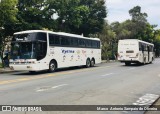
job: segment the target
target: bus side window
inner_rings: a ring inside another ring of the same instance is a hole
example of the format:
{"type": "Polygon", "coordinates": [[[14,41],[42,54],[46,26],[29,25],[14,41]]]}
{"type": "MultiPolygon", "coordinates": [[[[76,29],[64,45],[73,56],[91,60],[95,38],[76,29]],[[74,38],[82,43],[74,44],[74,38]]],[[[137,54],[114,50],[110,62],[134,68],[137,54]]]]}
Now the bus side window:
{"type": "Polygon", "coordinates": [[[85,47],[85,40],[83,39],[79,39],[79,46],[81,47],[85,47]]]}
{"type": "Polygon", "coordinates": [[[143,43],[139,42],[139,51],[142,51],[142,44],[143,43]]]}
{"type": "Polygon", "coordinates": [[[92,46],[92,42],[90,40],[86,40],[86,47],[89,48],[92,46]]]}
{"type": "Polygon", "coordinates": [[[50,34],[49,35],[49,44],[50,46],[54,44],[55,44],[55,39],[54,35],[50,34]]]}
{"type": "Polygon", "coordinates": [[[46,55],[47,51],[47,47],[46,42],[38,42],[37,45],[37,49],[36,53],[37,57],[37,60],[39,60],[43,59],[46,55]]]}
{"type": "Polygon", "coordinates": [[[38,33],[37,36],[38,40],[47,41],[47,34],[45,33],[38,33]]]}
{"type": "Polygon", "coordinates": [[[146,45],[142,44],[142,52],[145,51],[145,46],[146,45]]]}
{"type": "Polygon", "coordinates": [[[71,42],[70,43],[71,46],[76,47],[78,46],[78,39],[76,38],[70,38],[71,42]]]}
{"type": "Polygon", "coordinates": [[[70,44],[70,38],[68,37],[62,36],[61,39],[61,45],[69,46],[70,44]]]}

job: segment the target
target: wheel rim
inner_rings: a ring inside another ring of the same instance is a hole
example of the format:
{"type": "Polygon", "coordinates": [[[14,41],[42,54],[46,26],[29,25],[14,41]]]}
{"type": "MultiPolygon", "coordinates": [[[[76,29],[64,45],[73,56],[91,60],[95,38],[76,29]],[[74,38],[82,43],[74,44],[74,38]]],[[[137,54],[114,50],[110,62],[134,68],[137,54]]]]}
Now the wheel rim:
{"type": "Polygon", "coordinates": [[[89,68],[90,64],[90,61],[88,59],[87,61],[87,65],[89,68]]]}
{"type": "Polygon", "coordinates": [[[55,70],[55,65],[56,64],[52,63],[50,65],[50,70],[53,71],[55,70]]]}
{"type": "Polygon", "coordinates": [[[91,65],[94,66],[94,61],[91,61],[91,65]]]}

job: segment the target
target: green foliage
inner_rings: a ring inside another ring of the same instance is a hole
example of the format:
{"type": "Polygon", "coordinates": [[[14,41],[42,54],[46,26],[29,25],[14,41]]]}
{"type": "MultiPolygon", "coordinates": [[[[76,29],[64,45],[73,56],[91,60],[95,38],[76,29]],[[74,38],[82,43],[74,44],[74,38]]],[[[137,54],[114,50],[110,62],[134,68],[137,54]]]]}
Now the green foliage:
{"type": "Polygon", "coordinates": [[[0,64],[0,68],[4,67],[3,66],[1,62],[0,64]]]}
{"type": "Polygon", "coordinates": [[[154,32],[154,36],[153,39],[154,37],[153,42],[155,46],[155,55],[156,57],[160,57],[160,30],[155,30],[154,32]]]}
{"type": "MultiPolygon", "coordinates": [[[[0,57],[3,58],[3,54],[4,48],[6,44],[6,36],[12,35],[14,31],[14,29],[12,29],[16,26],[14,26],[18,21],[16,17],[18,10],[16,7],[17,3],[17,0],[1,0],[0,5],[0,57]]],[[[2,63],[3,65],[3,62],[2,63]]]]}
{"type": "Polygon", "coordinates": [[[110,59],[114,59],[114,56],[117,51],[116,42],[116,36],[115,32],[112,31],[109,24],[106,22],[104,25],[102,32],[99,33],[98,36],[101,40],[102,50],[102,59],[106,60],[110,59]]]}
{"type": "Polygon", "coordinates": [[[84,36],[88,36],[90,34],[98,32],[102,30],[104,22],[104,18],[106,17],[106,11],[105,4],[104,0],[57,0],[53,0],[51,1],[50,2],[49,7],[54,10],[57,14],[58,15],[58,19],[56,20],[58,24],[58,31],[63,31],[78,34],[84,34],[84,36]]]}

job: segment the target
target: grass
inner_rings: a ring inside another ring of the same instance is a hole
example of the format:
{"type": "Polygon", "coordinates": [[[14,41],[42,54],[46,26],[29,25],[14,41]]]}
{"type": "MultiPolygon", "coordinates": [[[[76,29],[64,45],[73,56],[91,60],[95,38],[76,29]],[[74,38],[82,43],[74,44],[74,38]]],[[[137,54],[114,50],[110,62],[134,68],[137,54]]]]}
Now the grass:
{"type": "Polygon", "coordinates": [[[0,68],[2,68],[2,63],[0,63],[0,68]]]}

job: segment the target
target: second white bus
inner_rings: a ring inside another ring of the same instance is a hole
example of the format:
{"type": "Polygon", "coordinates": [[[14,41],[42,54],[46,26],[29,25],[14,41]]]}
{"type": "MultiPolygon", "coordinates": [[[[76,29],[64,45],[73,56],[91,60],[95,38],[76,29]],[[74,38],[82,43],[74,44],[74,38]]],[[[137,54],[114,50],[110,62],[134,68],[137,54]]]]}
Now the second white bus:
{"type": "Polygon", "coordinates": [[[130,65],[132,63],[140,63],[144,64],[148,63],[152,63],[152,62],[154,59],[154,44],[146,42],[141,40],[135,39],[125,39],[123,40],[119,40],[118,45],[118,59],[120,62],[124,62],[126,65],[130,65]]]}
{"type": "Polygon", "coordinates": [[[89,38],[78,35],[72,34],[67,33],[55,32],[40,30],[31,30],[27,31],[24,31],[15,33],[11,44],[12,45],[11,54],[10,64],[10,68],[14,70],[26,70],[31,72],[43,70],[49,70],[47,71],[51,72],[55,71],[58,68],[70,67],[75,66],[79,66],[86,65],[87,67],[94,66],[94,64],[101,63],[101,56],[100,39],[96,38],[89,38]]]}

